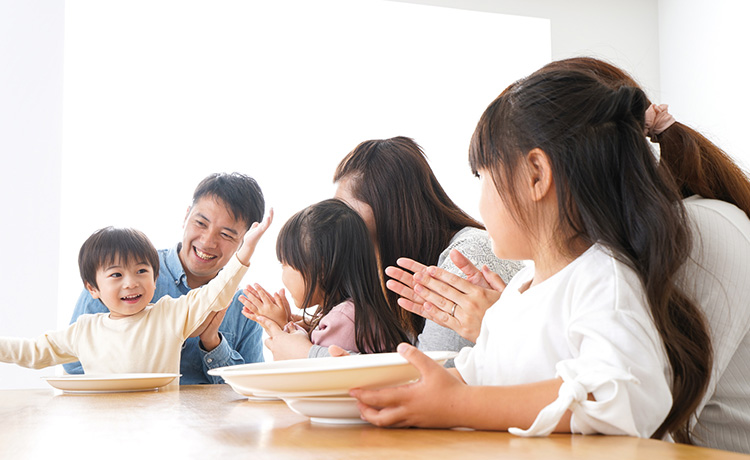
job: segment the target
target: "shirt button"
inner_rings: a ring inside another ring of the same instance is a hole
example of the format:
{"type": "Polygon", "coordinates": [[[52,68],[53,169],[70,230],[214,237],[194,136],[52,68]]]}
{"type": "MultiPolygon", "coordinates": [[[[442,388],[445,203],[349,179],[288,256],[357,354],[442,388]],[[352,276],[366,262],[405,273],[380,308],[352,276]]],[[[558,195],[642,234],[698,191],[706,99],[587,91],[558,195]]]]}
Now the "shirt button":
{"type": "Polygon", "coordinates": [[[214,359],[208,358],[207,361],[207,363],[211,363],[213,360],[214,359]]]}

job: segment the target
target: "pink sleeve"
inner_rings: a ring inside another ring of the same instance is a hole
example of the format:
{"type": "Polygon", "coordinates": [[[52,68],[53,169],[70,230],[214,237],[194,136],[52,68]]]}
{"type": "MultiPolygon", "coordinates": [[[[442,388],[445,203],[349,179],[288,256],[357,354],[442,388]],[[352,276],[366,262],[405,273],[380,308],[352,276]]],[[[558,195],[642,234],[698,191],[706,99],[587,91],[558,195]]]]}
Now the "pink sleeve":
{"type": "Polygon", "coordinates": [[[311,340],[313,344],[326,347],[332,345],[337,345],[346,350],[350,351],[361,352],[357,348],[355,338],[354,309],[354,304],[350,301],[346,301],[336,306],[326,315],[321,320],[311,335],[311,340]]]}

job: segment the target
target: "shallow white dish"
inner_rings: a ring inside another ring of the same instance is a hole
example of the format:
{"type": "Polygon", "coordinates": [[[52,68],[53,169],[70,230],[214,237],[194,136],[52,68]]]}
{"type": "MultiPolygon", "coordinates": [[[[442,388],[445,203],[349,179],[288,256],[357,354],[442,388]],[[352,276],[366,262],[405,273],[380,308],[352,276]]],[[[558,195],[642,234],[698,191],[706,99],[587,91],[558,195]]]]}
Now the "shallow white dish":
{"type": "Polygon", "coordinates": [[[155,389],[167,385],[182,374],[162,373],[131,373],[127,374],[89,375],[86,374],[74,375],[68,375],[42,378],[55,388],[69,392],[109,392],[142,391],[155,389]]]}
{"type": "MultiPolygon", "coordinates": [[[[208,374],[221,376],[230,385],[240,387],[256,396],[280,396],[289,397],[339,395],[347,395],[351,388],[378,388],[402,384],[418,378],[420,373],[398,353],[382,353],[320,358],[289,360],[231,366],[210,370],[208,374]]],[[[456,352],[437,351],[425,353],[440,364],[455,356],[456,352]]]]}
{"type": "Polygon", "coordinates": [[[311,422],[315,423],[332,424],[363,424],[368,423],[360,418],[360,413],[357,407],[357,399],[346,396],[337,397],[333,396],[327,397],[308,397],[290,398],[286,397],[282,398],[286,403],[290,409],[299,414],[310,417],[311,422]]]}

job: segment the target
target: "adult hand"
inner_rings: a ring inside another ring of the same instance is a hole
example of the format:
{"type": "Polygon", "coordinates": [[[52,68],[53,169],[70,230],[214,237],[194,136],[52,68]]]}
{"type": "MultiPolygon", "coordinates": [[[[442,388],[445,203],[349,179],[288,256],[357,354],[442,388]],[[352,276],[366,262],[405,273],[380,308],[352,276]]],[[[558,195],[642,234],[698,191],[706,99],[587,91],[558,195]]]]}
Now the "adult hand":
{"type": "Polygon", "coordinates": [[[237,257],[244,265],[248,265],[251,257],[256,247],[258,242],[270,225],[272,223],[274,214],[273,209],[271,208],[267,217],[260,223],[256,222],[252,224],[249,230],[245,234],[242,245],[240,247],[237,252],[237,257]]]}
{"type": "Polygon", "coordinates": [[[408,258],[401,258],[396,261],[399,267],[387,267],[385,273],[393,279],[387,281],[386,287],[402,297],[397,302],[402,308],[431,320],[442,326],[450,328],[466,339],[475,342],[479,334],[482,319],[487,309],[498,300],[505,286],[501,277],[484,266],[479,270],[464,256],[458,250],[452,250],[450,256],[455,265],[467,275],[467,280],[436,267],[427,267],[408,258]]]}
{"type": "Polygon", "coordinates": [[[206,320],[192,333],[190,337],[194,337],[199,336],[202,348],[207,351],[211,351],[219,345],[221,341],[221,337],[218,332],[220,326],[224,318],[228,308],[222,310],[210,313],[206,320]]]}
{"type": "Polygon", "coordinates": [[[397,347],[399,353],[419,370],[421,377],[417,382],[405,385],[375,390],[352,389],[349,394],[358,400],[358,407],[363,419],[377,426],[405,427],[410,426],[442,428],[460,426],[457,414],[462,403],[462,397],[468,386],[461,381],[457,373],[455,375],[409,344],[403,343],[397,347]]]}
{"type": "MultiPolygon", "coordinates": [[[[290,305],[287,299],[283,288],[273,295],[273,296],[257,283],[254,287],[247,285],[242,294],[238,298],[244,307],[243,312],[247,310],[257,316],[262,316],[271,319],[278,325],[284,325],[293,320],[290,305]]],[[[244,315],[251,319],[248,315],[244,315]]]]}
{"type": "Polygon", "coordinates": [[[263,316],[254,315],[252,319],[260,324],[269,336],[264,342],[265,346],[271,351],[275,360],[281,360],[307,358],[312,345],[307,333],[302,331],[296,330],[292,332],[286,332],[275,322],[263,316]]]}
{"type": "Polygon", "coordinates": [[[351,354],[350,353],[339,346],[335,345],[332,345],[328,347],[328,349],[329,354],[333,357],[337,357],[348,356],[351,354]]]}

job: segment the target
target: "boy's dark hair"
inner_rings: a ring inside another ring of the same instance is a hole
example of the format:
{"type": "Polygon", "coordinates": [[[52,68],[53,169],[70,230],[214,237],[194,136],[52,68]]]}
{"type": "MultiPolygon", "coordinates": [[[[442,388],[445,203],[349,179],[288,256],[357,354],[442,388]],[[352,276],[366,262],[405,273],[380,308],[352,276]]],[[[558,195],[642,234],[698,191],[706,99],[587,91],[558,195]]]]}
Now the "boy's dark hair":
{"type": "Polygon", "coordinates": [[[199,183],[194,192],[192,205],[205,196],[219,199],[226,204],[233,218],[244,222],[247,230],[255,222],[261,222],[264,214],[265,203],[263,194],[258,184],[252,177],[236,172],[231,173],[215,173],[208,176],[199,183]]]}
{"type": "Polygon", "coordinates": [[[138,263],[145,262],[152,266],[154,279],[157,279],[160,265],[157,251],[146,235],[137,230],[129,228],[117,228],[110,226],[96,231],[84,242],[79,252],[78,262],[80,274],[85,286],[87,283],[97,289],[96,274],[98,269],[111,264],[118,258],[123,263],[127,264],[133,261],[138,263]]]}

